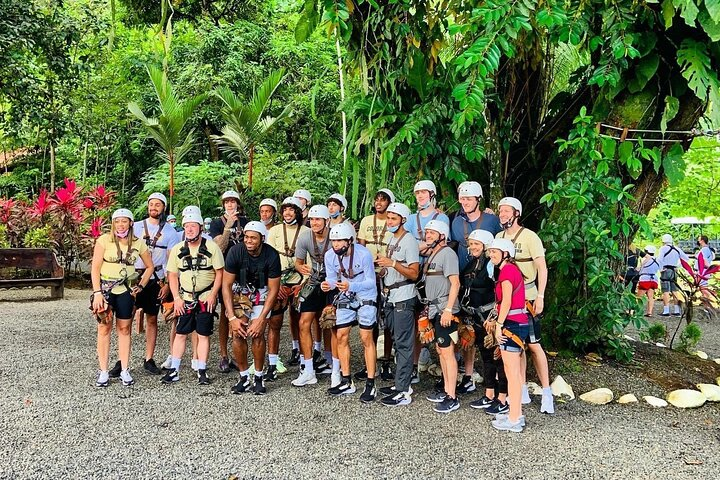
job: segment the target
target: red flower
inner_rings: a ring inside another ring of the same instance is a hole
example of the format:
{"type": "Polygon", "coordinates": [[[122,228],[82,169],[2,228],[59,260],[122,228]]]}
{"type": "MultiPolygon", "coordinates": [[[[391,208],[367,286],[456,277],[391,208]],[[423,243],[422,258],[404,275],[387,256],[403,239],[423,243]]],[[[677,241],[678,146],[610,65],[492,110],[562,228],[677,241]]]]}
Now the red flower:
{"type": "Polygon", "coordinates": [[[37,199],[32,206],[28,210],[31,215],[35,217],[41,217],[47,214],[50,210],[52,206],[49,193],[44,189],[42,189],[39,194],[37,199]]]}
{"type": "Polygon", "coordinates": [[[83,200],[83,206],[87,209],[93,209],[93,208],[95,205],[94,200],[90,197],[88,197],[83,200]]]}
{"type": "Polygon", "coordinates": [[[95,239],[102,235],[102,231],[105,224],[103,217],[96,217],[92,222],[90,228],[90,236],[95,239]]]}

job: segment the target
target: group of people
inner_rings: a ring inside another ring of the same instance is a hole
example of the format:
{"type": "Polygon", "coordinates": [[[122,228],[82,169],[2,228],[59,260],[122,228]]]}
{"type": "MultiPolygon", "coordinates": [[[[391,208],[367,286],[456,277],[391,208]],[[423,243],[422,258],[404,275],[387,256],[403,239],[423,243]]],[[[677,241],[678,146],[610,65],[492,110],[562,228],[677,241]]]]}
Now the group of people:
{"type": "Polygon", "coordinates": [[[147,337],[143,368],[167,384],[178,382],[188,334],[192,336],[193,366],[200,384],[209,384],[207,362],[216,316],[219,330],[220,372],[240,371],[231,393],[266,394],[266,382],[273,382],[284,369],[279,359],[280,333],[287,311],[292,342],[290,364],[300,367],[292,385],[298,387],[316,384],[319,376],[330,375],[329,395],[342,396],[356,393],[355,380],[366,382],[359,400],[368,404],[380,396],[384,406],[400,406],[412,403],[421,349],[434,343],[443,375],[427,397],[438,413],[448,413],[460,408],[459,395],[476,391],[473,372],[477,349],[483,361],[484,392],[470,406],[494,416],[495,429],[522,432],[525,422],[521,407],[530,401],[526,379],[527,354],[531,354],[543,389],[541,412],[554,413],[547,358],[539,340],[547,273],[542,242],[535,233],[521,225],[522,203],[514,197],[502,198],[496,212],[484,208],[481,184],[470,180],[458,186],[459,211],[451,218],[436,208],[438,190],[430,179],[415,183],[416,212],[396,200],[390,189],[380,189],[373,198],[373,213],[360,221],[358,227],[344,215],[349,203],[342,194],[331,194],[326,203],[313,205],[310,192],[301,188],[279,205],[271,198],[261,201],[258,222],[241,215],[240,195],[230,190],[221,197],[224,214],[212,220],[206,234],[200,208],[188,205],[182,212],[182,232],[177,232],[163,216],[168,202],[161,193],[151,194],[147,201],[148,217],[136,223],[130,210],[120,208],[113,213],[111,231],[97,239],[92,264],[92,310],[98,320],[98,387],[108,386],[110,377],[119,377],[124,386],[135,383],[129,371],[131,323],[134,315],[144,316],[147,337]],[[159,368],[154,361],[158,315],[162,306],[165,320],[171,322],[170,355],[159,368]],[[365,359],[363,368],[351,374],[350,333],[357,325],[365,359]],[[109,370],[110,335],[114,321],[118,339],[118,362],[109,370]],[[378,359],[377,344],[381,330],[384,334],[384,352],[378,359]],[[394,382],[380,389],[375,379],[394,382]],[[232,356],[227,351],[231,338],[232,356]]]}
{"type": "MultiPolygon", "coordinates": [[[[680,266],[680,261],[690,262],[688,255],[680,248],[674,244],[672,235],[666,234],[661,237],[662,245],[658,251],[655,245],[647,245],[642,252],[631,251],[628,257],[628,269],[626,274],[625,281],[639,297],[647,299],[644,316],[649,317],[653,315],[655,298],[655,293],[659,286],[662,294],[663,308],[661,315],[665,317],[682,315],[681,305],[682,301],[678,293],[680,289],[677,280],[677,270],[680,266]],[[671,306],[674,307],[671,314],[671,306]]],[[[700,265],[701,256],[704,265],[710,265],[715,257],[715,253],[709,245],[709,240],[706,235],[702,235],[697,238],[696,244],[698,248],[696,256],[696,265],[700,265]]],[[[703,286],[707,286],[706,280],[703,286]]]]}

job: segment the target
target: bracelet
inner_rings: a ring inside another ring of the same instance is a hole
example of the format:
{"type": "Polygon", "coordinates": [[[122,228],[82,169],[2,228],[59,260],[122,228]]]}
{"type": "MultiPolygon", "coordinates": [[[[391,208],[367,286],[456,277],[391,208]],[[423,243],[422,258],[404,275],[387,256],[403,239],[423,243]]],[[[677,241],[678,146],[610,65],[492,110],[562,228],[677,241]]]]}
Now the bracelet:
{"type": "Polygon", "coordinates": [[[93,295],[100,293],[102,293],[102,291],[100,290],[95,290],[97,291],[93,291],[93,295]]]}
{"type": "Polygon", "coordinates": [[[395,268],[397,263],[397,261],[395,260],[393,260],[392,268],[395,268]]]}
{"type": "Polygon", "coordinates": [[[233,321],[238,319],[239,318],[235,315],[231,316],[233,317],[228,318],[229,321],[233,321]]]}
{"type": "Polygon", "coordinates": [[[445,308],[443,311],[445,312],[452,313],[452,308],[445,308]]]}
{"type": "Polygon", "coordinates": [[[137,286],[137,288],[141,289],[139,290],[144,290],[145,286],[143,286],[143,285],[139,283],[137,286]]]}

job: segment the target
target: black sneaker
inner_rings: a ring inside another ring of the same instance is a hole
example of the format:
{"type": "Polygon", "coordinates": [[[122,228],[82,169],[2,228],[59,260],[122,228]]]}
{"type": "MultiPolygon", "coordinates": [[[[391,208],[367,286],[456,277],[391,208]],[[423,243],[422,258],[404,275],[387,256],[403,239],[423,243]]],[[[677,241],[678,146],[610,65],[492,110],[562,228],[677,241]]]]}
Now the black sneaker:
{"type": "Polygon", "coordinates": [[[119,378],[122,369],[121,364],[122,363],[118,360],[112,369],[109,370],[108,374],[110,378],[119,378]]]}
{"type": "Polygon", "coordinates": [[[272,382],[277,380],[278,378],[277,366],[275,365],[269,365],[267,371],[267,372],[264,377],[266,381],[272,382]]]}
{"type": "Polygon", "coordinates": [[[363,369],[359,371],[354,374],[354,379],[357,380],[366,380],[367,378],[367,370],[365,366],[363,369]]]}
{"type": "Polygon", "coordinates": [[[145,360],[143,366],[145,370],[151,374],[155,375],[159,375],[163,373],[162,372],[157,366],[153,358],[152,358],[148,360],[145,360]]]}
{"type": "Polygon", "coordinates": [[[324,363],[320,366],[315,368],[315,374],[318,375],[329,375],[333,372],[331,366],[326,363],[324,363]]]}
{"type": "Polygon", "coordinates": [[[344,377],[340,384],[327,390],[329,394],[335,396],[349,395],[355,393],[356,390],[353,382],[348,377],[344,377]]]}
{"type": "Polygon", "coordinates": [[[296,366],[300,364],[300,357],[299,350],[295,348],[293,348],[291,354],[291,356],[288,363],[290,366],[296,366]]]}
{"type": "Polygon", "coordinates": [[[485,411],[486,414],[491,415],[504,414],[509,412],[509,406],[507,403],[503,404],[499,400],[495,399],[490,407],[486,408],[485,411]]]}
{"type": "Polygon", "coordinates": [[[381,399],[381,404],[388,406],[394,406],[409,405],[412,401],[411,393],[413,389],[409,389],[411,390],[407,392],[396,392],[381,399]]]}
{"type": "Polygon", "coordinates": [[[456,388],[456,392],[459,394],[465,394],[473,392],[477,389],[471,376],[464,375],[459,383],[456,388]]]}
{"type": "Polygon", "coordinates": [[[250,390],[250,382],[248,376],[240,376],[238,381],[231,389],[232,394],[239,394],[247,392],[250,390]]]}
{"type": "Polygon", "coordinates": [[[391,364],[388,362],[382,364],[380,370],[380,375],[383,381],[390,381],[394,379],[394,373],[393,373],[391,364]]]}
{"type": "Polygon", "coordinates": [[[449,413],[458,409],[459,409],[460,405],[458,398],[453,398],[447,395],[442,402],[437,403],[433,410],[438,413],[449,413]]]}
{"type": "Polygon", "coordinates": [[[420,382],[420,379],[418,366],[414,366],[412,372],[411,380],[411,384],[416,384],[420,382]]]}
{"type": "Polygon", "coordinates": [[[161,379],[161,383],[166,384],[171,384],[179,381],[180,380],[179,376],[179,372],[175,369],[171,368],[161,379]]]}
{"type": "Polygon", "coordinates": [[[360,397],[360,401],[364,403],[371,403],[375,401],[376,395],[376,389],[373,381],[372,384],[368,382],[363,393],[360,397]]]}
{"type": "Polygon", "coordinates": [[[383,387],[379,389],[379,392],[383,395],[394,395],[398,393],[394,385],[391,386],[383,387]]]}
{"type": "Polygon", "coordinates": [[[261,376],[255,375],[254,378],[254,384],[253,393],[256,395],[263,395],[267,393],[267,390],[264,383],[264,378],[261,376]]]}
{"type": "Polygon", "coordinates": [[[486,396],[482,396],[480,399],[473,401],[469,404],[471,408],[480,409],[486,409],[490,407],[493,403],[493,400],[489,398],[486,396]]]}
{"type": "Polygon", "coordinates": [[[210,384],[210,380],[207,376],[207,370],[205,369],[199,369],[197,373],[198,380],[198,384],[201,385],[208,385],[210,384]]]}

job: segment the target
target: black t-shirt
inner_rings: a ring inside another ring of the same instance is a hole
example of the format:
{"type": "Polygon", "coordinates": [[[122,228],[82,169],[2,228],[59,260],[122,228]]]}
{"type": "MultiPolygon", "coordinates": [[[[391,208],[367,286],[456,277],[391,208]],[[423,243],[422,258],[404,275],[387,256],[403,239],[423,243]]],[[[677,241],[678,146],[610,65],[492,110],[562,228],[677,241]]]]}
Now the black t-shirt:
{"type": "Polygon", "coordinates": [[[491,303],[495,300],[494,290],[495,284],[494,280],[488,275],[487,265],[490,261],[488,257],[483,256],[478,259],[473,258],[466,266],[460,275],[461,281],[461,298],[463,298],[466,291],[470,289],[469,298],[469,305],[473,307],[479,307],[491,303]]]}
{"type": "Polygon", "coordinates": [[[226,256],[231,247],[242,242],[243,230],[249,221],[247,217],[242,216],[237,218],[233,225],[226,225],[224,222],[224,217],[219,217],[212,220],[209,229],[209,234],[214,240],[214,238],[223,234],[226,227],[233,229],[230,233],[230,236],[227,249],[223,252],[226,256]]]}
{"type": "Polygon", "coordinates": [[[281,274],[281,266],[279,254],[269,244],[263,244],[259,256],[250,255],[244,243],[240,243],[229,249],[225,259],[225,269],[228,273],[236,275],[236,282],[241,282],[241,270],[245,269],[246,283],[252,285],[257,288],[262,288],[267,286],[267,280],[273,278],[279,278],[281,274]]]}

